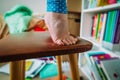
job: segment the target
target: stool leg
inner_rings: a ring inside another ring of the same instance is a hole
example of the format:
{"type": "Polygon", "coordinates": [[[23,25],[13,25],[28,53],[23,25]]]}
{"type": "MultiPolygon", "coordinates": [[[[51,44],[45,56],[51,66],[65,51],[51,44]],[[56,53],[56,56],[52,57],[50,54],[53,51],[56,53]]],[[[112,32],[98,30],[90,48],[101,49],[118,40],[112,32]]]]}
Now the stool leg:
{"type": "Polygon", "coordinates": [[[10,62],[10,80],[25,80],[25,60],[20,60],[22,61],[16,61],[10,62]]]}
{"type": "Polygon", "coordinates": [[[58,80],[62,80],[62,69],[61,60],[61,56],[56,56],[58,67],[58,80]]]}
{"type": "Polygon", "coordinates": [[[70,64],[71,72],[72,80],[80,80],[79,73],[78,62],[76,56],[78,54],[72,54],[68,55],[69,57],[70,64]]]}

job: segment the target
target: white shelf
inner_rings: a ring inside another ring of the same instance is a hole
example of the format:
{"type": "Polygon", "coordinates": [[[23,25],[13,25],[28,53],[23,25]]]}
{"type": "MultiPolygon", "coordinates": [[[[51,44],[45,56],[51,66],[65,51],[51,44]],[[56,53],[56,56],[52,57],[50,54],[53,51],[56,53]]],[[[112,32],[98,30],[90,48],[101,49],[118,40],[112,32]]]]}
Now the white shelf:
{"type": "Polygon", "coordinates": [[[116,9],[120,9],[120,3],[118,3],[116,4],[110,5],[98,7],[94,8],[86,9],[83,10],[84,13],[92,13],[99,12],[103,12],[116,9]]]}
{"type": "Polygon", "coordinates": [[[82,38],[89,41],[93,43],[93,47],[94,49],[92,51],[96,50],[103,51],[114,56],[118,56],[119,55],[120,57],[120,51],[112,51],[107,49],[103,47],[102,46],[101,44],[96,41],[96,40],[91,37],[80,37],[82,38]]]}

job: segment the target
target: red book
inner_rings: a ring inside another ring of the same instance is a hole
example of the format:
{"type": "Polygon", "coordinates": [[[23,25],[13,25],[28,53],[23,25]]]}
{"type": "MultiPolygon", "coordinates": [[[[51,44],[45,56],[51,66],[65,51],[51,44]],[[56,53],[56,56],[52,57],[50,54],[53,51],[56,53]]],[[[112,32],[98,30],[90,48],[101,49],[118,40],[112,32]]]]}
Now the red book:
{"type": "Polygon", "coordinates": [[[117,0],[108,0],[108,4],[113,4],[117,2],[117,0]]]}
{"type": "Polygon", "coordinates": [[[94,17],[92,30],[92,37],[95,37],[96,33],[96,29],[98,17],[96,14],[94,17]]]}
{"type": "Polygon", "coordinates": [[[112,57],[108,54],[100,54],[102,55],[97,55],[91,56],[96,59],[98,64],[100,64],[100,60],[108,59],[112,57]]]}

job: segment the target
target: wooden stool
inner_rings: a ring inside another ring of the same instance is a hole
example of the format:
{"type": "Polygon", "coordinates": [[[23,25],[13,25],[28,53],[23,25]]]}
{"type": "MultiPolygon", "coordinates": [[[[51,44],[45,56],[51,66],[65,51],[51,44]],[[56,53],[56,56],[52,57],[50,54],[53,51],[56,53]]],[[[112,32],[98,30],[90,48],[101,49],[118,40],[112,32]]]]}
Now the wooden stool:
{"type": "MultiPolygon", "coordinates": [[[[0,62],[6,62],[11,61],[10,67],[10,80],[25,80],[25,59],[36,58],[48,56],[56,56],[68,54],[70,59],[71,70],[72,76],[72,80],[79,80],[78,66],[76,62],[76,60],[73,53],[85,52],[86,51],[90,50],[92,48],[92,44],[89,42],[83,39],[79,39],[78,43],[74,45],[66,46],[60,46],[53,43],[48,32],[22,32],[24,33],[14,34],[10,34],[10,35],[6,37],[1,40],[0,41],[0,62]]],[[[59,73],[60,71],[59,75],[61,75],[61,67],[60,69],[61,64],[60,63],[62,62],[58,62],[58,70],[60,70],[59,73]]],[[[58,61],[60,61],[60,57],[56,57],[58,58],[58,61]]],[[[59,79],[61,80],[61,78],[59,79]]]]}

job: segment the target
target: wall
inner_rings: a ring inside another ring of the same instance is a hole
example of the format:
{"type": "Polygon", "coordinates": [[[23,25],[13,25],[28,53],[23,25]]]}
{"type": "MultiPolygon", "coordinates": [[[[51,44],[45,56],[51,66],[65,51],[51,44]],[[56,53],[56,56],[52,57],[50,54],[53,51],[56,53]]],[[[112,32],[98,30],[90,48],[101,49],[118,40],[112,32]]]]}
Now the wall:
{"type": "MultiPolygon", "coordinates": [[[[14,5],[21,4],[25,5],[29,7],[33,10],[34,13],[45,13],[46,11],[46,1],[48,0],[0,0],[0,14],[3,14],[14,6],[14,5]]],[[[68,0],[68,11],[73,12],[80,12],[81,10],[81,0],[74,0],[76,1],[72,0],[68,0]]]]}
{"type": "Polygon", "coordinates": [[[27,6],[32,9],[35,14],[38,13],[45,13],[46,11],[46,0],[0,0],[0,14],[3,14],[14,6],[18,4],[22,4],[27,6]]]}
{"type": "Polygon", "coordinates": [[[80,13],[81,11],[81,0],[68,0],[68,11],[71,12],[76,12],[80,13]]]}

